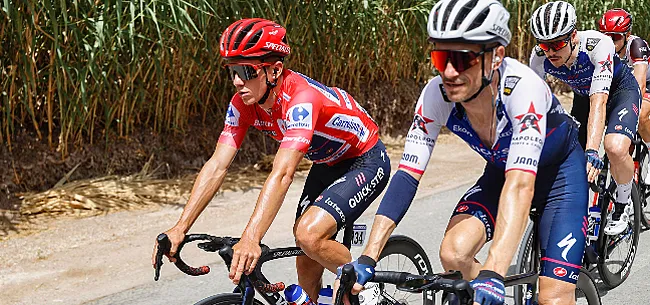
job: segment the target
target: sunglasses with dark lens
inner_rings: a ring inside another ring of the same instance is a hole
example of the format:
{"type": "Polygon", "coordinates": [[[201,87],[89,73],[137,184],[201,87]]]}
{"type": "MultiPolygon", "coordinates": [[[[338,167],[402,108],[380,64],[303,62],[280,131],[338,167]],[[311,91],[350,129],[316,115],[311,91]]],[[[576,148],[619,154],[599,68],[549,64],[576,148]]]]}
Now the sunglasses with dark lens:
{"type": "Polygon", "coordinates": [[[538,45],[544,52],[548,52],[550,50],[556,51],[556,52],[560,50],[568,45],[568,41],[570,40],[571,36],[569,36],[565,38],[565,39],[557,41],[549,42],[539,42],[538,40],[538,45]]]}
{"type": "Polygon", "coordinates": [[[623,40],[625,37],[625,33],[620,33],[610,32],[606,32],[608,33],[603,33],[608,36],[614,41],[623,40]]]}
{"type": "Polygon", "coordinates": [[[436,69],[441,72],[445,70],[447,63],[450,62],[456,71],[460,73],[470,68],[475,65],[479,62],[478,57],[486,52],[485,51],[475,52],[468,50],[432,50],[430,54],[431,56],[431,62],[436,69]]]}
{"type": "Polygon", "coordinates": [[[236,65],[226,65],[226,69],[231,80],[235,79],[235,74],[239,76],[240,79],[245,81],[257,78],[258,76],[257,70],[262,67],[269,64],[260,64],[256,65],[250,64],[240,64],[236,65]]]}

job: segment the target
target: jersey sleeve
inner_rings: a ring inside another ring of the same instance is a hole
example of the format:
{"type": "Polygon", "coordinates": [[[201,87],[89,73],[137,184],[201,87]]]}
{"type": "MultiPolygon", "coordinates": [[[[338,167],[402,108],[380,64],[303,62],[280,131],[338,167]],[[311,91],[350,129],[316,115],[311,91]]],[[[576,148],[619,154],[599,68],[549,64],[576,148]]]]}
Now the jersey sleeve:
{"type": "Polygon", "coordinates": [[[545,70],[544,69],[544,62],[546,58],[545,54],[544,53],[538,46],[535,46],[532,51],[531,54],[529,61],[529,67],[541,78],[545,80],[546,74],[545,70]]]}
{"type": "Polygon", "coordinates": [[[314,93],[308,90],[304,90],[294,95],[288,105],[284,120],[286,132],[281,142],[280,148],[285,148],[296,149],[306,154],[310,147],[317,121],[320,113],[323,107],[322,102],[314,93]]]}
{"type": "Polygon", "coordinates": [[[650,55],[647,42],[641,38],[636,38],[631,41],[630,46],[630,56],[629,60],[634,64],[648,64],[648,60],[650,55]]]}
{"type": "Polygon", "coordinates": [[[552,95],[550,90],[544,81],[529,76],[520,80],[523,84],[516,87],[506,101],[506,111],[509,116],[512,123],[513,132],[506,165],[506,172],[510,170],[519,170],[536,174],[542,150],[544,146],[546,137],[547,115],[552,103],[552,95]]]}
{"type": "Polygon", "coordinates": [[[246,116],[246,110],[244,104],[236,100],[236,97],[233,97],[226,112],[224,123],[224,127],[219,138],[218,143],[229,145],[238,149],[240,148],[248,129],[251,124],[249,119],[246,116]]]}
{"type": "Polygon", "coordinates": [[[450,110],[449,103],[442,101],[442,97],[440,93],[440,81],[436,82],[436,78],[427,84],[421,94],[416,105],[415,110],[414,118],[407,134],[403,154],[399,166],[400,169],[406,169],[418,174],[423,174],[429,161],[431,154],[440,131],[442,127],[447,121],[450,110]]]}
{"type": "Polygon", "coordinates": [[[595,44],[591,53],[590,58],[594,66],[594,70],[589,94],[590,96],[597,93],[605,93],[609,94],[609,92],[613,78],[614,64],[615,48],[614,44],[611,39],[589,38],[588,45],[595,44]]]}

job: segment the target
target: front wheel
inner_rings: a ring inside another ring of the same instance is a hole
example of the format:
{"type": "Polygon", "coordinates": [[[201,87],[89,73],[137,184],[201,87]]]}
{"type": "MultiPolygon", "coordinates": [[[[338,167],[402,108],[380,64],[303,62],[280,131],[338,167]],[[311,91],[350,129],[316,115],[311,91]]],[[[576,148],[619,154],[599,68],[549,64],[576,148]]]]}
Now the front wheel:
{"type": "MultiPolygon", "coordinates": [[[[398,235],[393,235],[388,240],[383,250],[380,255],[375,269],[378,271],[396,271],[405,272],[422,275],[433,275],[433,270],[428,257],[423,248],[414,240],[406,236],[398,235]]],[[[406,304],[411,305],[434,305],[434,295],[432,291],[426,291],[421,294],[415,294],[397,290],[394,285],[386,285],[382,283],[368,283],[365,290],[359,294],[360,303],[365,305],[369,304],[386,305],[406,304]],[[373,301],[363,300],[368,298],[373,298],[373,301]],[[370,284],[371,289],[368,289],[370,284]]]]}
{"type": "Polygon", "coordinates": [[[650,229],[650,205],[648,201],[650,201],[650,181],[646,181],[649,176],[647,171],[650,170],[650,156],[646,148],[641,148],[641,154],[638,158],[640,163],[636,166],[638,172],[637,176],[637,180],[639,195],[641,203],[641,214],[640,221],[642,225],[645,229],[650,229]]]}
{"type": "MultiPolygon", "coordinates": [[[[195,305],[242,305],[243,301],[242,295],[237,293],[224,293],[208,297],[196,303],[195,305]]],[[[254,299],[253,302],[254,305],[265,305],[257,299],[254,299]]]]}

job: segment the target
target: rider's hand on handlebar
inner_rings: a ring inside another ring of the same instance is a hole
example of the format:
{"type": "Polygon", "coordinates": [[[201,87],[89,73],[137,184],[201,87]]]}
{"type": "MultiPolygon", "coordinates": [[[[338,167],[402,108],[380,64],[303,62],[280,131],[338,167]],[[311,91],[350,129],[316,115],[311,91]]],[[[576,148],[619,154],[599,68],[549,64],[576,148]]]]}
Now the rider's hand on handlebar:
{"type": "Polygon", "coordinates": [[[232,247],[233,251],[233,257],[229,277],[236,286],[239,282],[242,274],[250,274],[254,269],[261,255],[261,248],[258,242],[256,242],[242,238],[237,244],[232,247]]]}
{"type": "Polygon", "coordinates": [[[587,176],[588,182],[595,182],[597,177],[604,165],[603,161],[600,157],[597,150],[592,149],[585,150],[585,155],[587,162],[587,176]]]}
{"type": "MultiPolygon", "coordinates": [[[[181,230],[176,227],[174,227],[163,233],[167,235],[171,243],[171,248],[169,254],[165,254],[169,259],[170,262],[174,262],[177,260],[173,256],[176,254],[178,247],[183,241],[185,237],[185,232],[181,230]]],[[[152,257],[152,265],[155,269],[155,261],[156,255],[158,248],[158,242],[156,239],[154,246],[152,257]]]]}
{"type": "MultiPolygon", "coordinates": [[[[351,291],[353,295],[358,295],[364,288],[364,286],[374,275],[376,263],[370,256],[362,255],[356,260],[348,264],[353,266],[356,274],[357,280],[353,286],[351,291]]],[[[337,268],[337,278],[334,284],[333,295],[335,297],[340,286],[340,279],[343,265],[337,268]]],[[[345,295],[343,301],[344,299],[345,304],[350,304],[349,300],[347,295],[345,295]]]]}
{"type": "Polygon", "coordinates": [[[474,302],[483,305],[500,305],[504,304],[505,296],[505,288],[503,282],[504,278],[495,272],[488,270],[482,270],[476,278],[470,283],[472,288],[474,289],[474,302]]]}

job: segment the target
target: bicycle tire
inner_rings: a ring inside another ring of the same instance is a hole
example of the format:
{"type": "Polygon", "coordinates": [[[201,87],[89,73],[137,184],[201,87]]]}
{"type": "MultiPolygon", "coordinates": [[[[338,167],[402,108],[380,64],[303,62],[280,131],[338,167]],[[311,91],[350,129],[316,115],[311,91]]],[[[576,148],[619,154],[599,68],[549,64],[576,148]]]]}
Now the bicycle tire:
{"type": "Polygon", "coordinates": [[[646,166],[645,165],[646,162],[650,163],[648,150],[642,147],[641,152],[641,156],[639,156],[638,182],[638,187],[639,195],[641,202],[641,214],[640,221],[645,230],[650,229],[650,205],[648,202],[650,199],[650,181],[645,181],[645,177],[647,176],[647,169],[650,165],[646,166]]]}
{"type": "MultiPolygon", "coordinates": [[[[243,301],[242,295],[238,293],[224,293],[211,296],[199,301],[194,305],[241,305],[243,301]]],[[[265,305],[260,301],[254,298],[253,303],[255,305],[265,305]]]]}
{"type": "MultiPolygon", "coordinates": [[[[418,272],[414,272],[411,270],[397,270],[391,267],[389,271],[400,271],[412,273],[416,273],[422,275],[433,275],[433,269],[429,259],[425,251],[416,241],[409,237],[401,235],[393,235],[388,240],[380,255],[375,270],[385,270],[381,267],[388,265],[393,255],[397,255],[404,256],[406,259],[402,262],[410,261],[418,272]]],[[[422,294],[422,304],[427,305],[435,305],[435,299],[432,291],[427,291],[422,294]]],[[[384,296],[387,286],[380,284],[381,294],[384,296]]],[[[406,296],[415,297],[417,298],[417,294],[415,294],[399,291],[406,296]]],[[[395,293],[393,293],[393,298],[395,298],[395,293]]],[[[386,302],[380,302],[380,304],[384,304],[386,302]]],[[[413,304],[412,302],[408,302],[408,304],[413,304]]],[[[404,264],[400,264],[403,268],[404,264]]]]}
{"type": "Polygon", "coordinates": [[[585,268],[581,268],[577,283],[576,284],[576,289],[581,291],[587,301],[589,305],[602,305],[602,303],[597,286],[596,285],[595,281],[589,272],[585,268]]]}
{"type": "MultiPolygon", "coordinates": [[[[586,269],[581,268],[576,286],[576,299],[583,295],[589,305],[602,305],[598,290],[594,280],[586,269]]],[[[529,256],[532,254],[533,240],[533,226],[531,223],[527,228],[522,239],[522,242],[517,255],[517,264],[515,269],[518,274],[529,272],[532,268],[532,261],[529,256]]],[[[522,305],[526,304],[526,294],[524,289],[525,285],[517,285],[513,287],[513,296],[515,305],[522,305]]],[[[532,296],[533,298],[533,304],[537,304],[537,296],[536,294],[532,296]]],[[[537,284],[535,284],[532,291],[537,291],[537,284]]]]}
{"type": "MultiPolygon", "coordinates": [[[[629,249],[622,264],[622,268],[617,272],[610,272],[604,259],[609,258],[611,252],[607,251],[607,245],[610,241],[610,237],[604,234],[604,230],[601,229],[598,244],[599,242],[599,254],[600,258],[597,267],[600,277],[603,282],[608,289],[612,289],[618,286],[626,280],[630,273],[633,262],[636,254],[640,232],[640,223],[641,213],[640,198],[638,193],[638,189],[636,186],[632,188],[632,198],[634,214],[634,218],[632,222],[632,244],[629,249]]],[[[607,217],[601,216],[601,228],[605,228],[607,217]]],[[[606,216],[608,214],[602,213],[606,216]]]]}
{"type": "MultiPolygon", "coordinates": [[[[515,271],[516,273],[521,274],[527,272],[532,269],[532,260],[530,260],[530,256],[532,252],[533,242],[533,230],[534,226],[529,223],[523,236],[521,245],[518,250],[515,271]]],[[[513,296],[515,305],[521,305],[525,304],[525,298],[526,296],[525,292],[524,285],[517,285],[513,287],[513,296]]],[[[536,290],[536,286],[532,289],[536,290]]]]}

